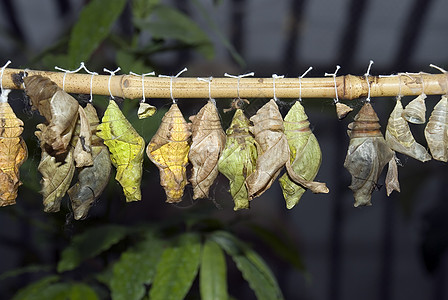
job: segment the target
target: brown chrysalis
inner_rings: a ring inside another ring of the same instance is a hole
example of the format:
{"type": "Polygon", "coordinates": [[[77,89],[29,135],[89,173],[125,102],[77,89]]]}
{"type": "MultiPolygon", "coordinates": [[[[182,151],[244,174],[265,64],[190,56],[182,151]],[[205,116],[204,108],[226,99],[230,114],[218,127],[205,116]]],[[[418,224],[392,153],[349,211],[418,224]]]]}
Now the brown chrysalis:
{"type": "Polygon", "coordinates": [[[350,142],[345,161],[343,166],[352,174],[352,182],[349,188],[353,191],[355,200],[354,207],[366,205],[371,205],[371,195],[381,173],[384,167],[393,157],[394,153],[387,145],[379,129],[380,127],[379,120],[370,103],[366,102],[354,119],[353,123],[349,124],[348,134],[350,138],[350,142]]]}
{"type": "Polygon", "coordinates": [[[218,160],[226,142],[226,136],[222,128],[218,112],[216,106],[210,100],[201,110],[197,115],[189,117],[191,121],[192,141],[188,157],[193,166],[190,181],[193,187],[193,199],[204,198],[208,197],[210,187],[218,175],[218,160]]]}
{"type": "Polygon", "coordinates": [[[66,152],[74,130],[77,121],[79,104],[75,99],[60,88],[52,81],[48,78],[38,75],[24,77],[25,91],[31,100],[32,108],[38,110],[40,114],[44,116],[48,123],[41,135],[41,142],[46,149],[46,152],[52,155],[57,155],[66,152]]]}
{"type": "Polygon", "coordinates": [[[84,219],[87,215],[91,206],[101,194],[109,181],[111,170],[111,162],[108,149],[103,143],[102,139],[96,135],[96,129],[99,123],[99,119],[96,112],[95,108],[89,103],[84,109],[86,117],[88,121],[91,134],[91,153],[93,161],[93,165],[80,168],[79,167],[78,180],[67,192],[70,198],[74,216],[76,220],[84,219]]]}

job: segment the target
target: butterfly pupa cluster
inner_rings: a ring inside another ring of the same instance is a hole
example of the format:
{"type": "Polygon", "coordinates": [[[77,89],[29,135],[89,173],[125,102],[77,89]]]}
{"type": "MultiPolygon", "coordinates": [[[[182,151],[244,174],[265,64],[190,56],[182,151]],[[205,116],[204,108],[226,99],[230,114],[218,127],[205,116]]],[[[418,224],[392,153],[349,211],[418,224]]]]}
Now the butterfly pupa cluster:
{"type": "MultiPolygon", "coordinates": [[[[45,118],[45,122],[38,124],[36,133],[42,154],[38,169],[42,176],[42,189],[44,212],[59,212],[62,198],[68,194],[74,219],[82,219],[87,216],[90,208],[106,187],[114,166],[115,178],[120,185],[127,203],[142,200],[141,184],[144,154],[159,168],[160,182],[166,193],[166,203],[177,203],[183,200],[186,185],[191,185],[194,199],[208,198],[213,184],[221,172],[229,181],[230,193],[234,201],[234,210],[248,209],[252,200],[262,195],[278,180],[288,209],[294,208],[307,189],[315,193],[329,193],[326,183],[315,181],[322,159],[322,154],[318,141],[309,126],[310,122],[300,101],[295,102],[283,119],[275,99],[270,100],[248,119],[242,108],[248,100],[236,99],[230,111],[234,111],[233,119],[227,129],[223,130],[216,104],[211,99],[187,122],[177,104],[173,103],[163,117],[160,127],[147,145],[123,114],[116,102],[112,98],[100,122],[96,110],[91,103],[84,106],[49,79],[39,75],[22,78],[32,109],[36,110],[45,118]]],[[[444,94],[426,122],[425,96],[423,92],[403,108],[400,96],[390,115],[384,137],[381,132],[378,118],[370,102],[366,102],[348,127],[350,141],[344,165],[353,177],[349,188],[354,192],[355,206],[371,205],[371,195],[376,186],[382,170],[388,165],[386,180],[386,190],[388,195],[393,191],[400,191],[396,152],[404,154],[423,162],[434,159],[446,162],[448,158],[448,98],[444,94]],[[425,126],[424,130],[427,146],[415,140],[408,125],[425,126]]],[[[20,182],[18,169],[27,157],[26,145],[20,135],[23,130],[23,122],[18,120],[7,103],[0,103],[0,206],[14,204],[20,182]]],[[[141,104],[138,113],[139,118],[151,116],[155,111],[154,106],[147,112],[141,104]]]]}

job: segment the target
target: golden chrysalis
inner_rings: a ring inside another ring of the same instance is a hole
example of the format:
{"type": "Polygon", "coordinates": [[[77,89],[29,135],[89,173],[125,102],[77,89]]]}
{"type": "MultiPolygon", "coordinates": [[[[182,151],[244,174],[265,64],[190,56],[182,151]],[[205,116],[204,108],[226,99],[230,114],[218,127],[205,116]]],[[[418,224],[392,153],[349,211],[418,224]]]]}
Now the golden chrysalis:
{"type": "Polygon", "coordinates": [[[393,157],[394,153],[387,145],[379,129],[380,127],[379,120],[370,103],[366,102],[354,119],[353,123],[349,124],[348,134],[350,138],[350,142],[345,161],[343,166],[352,174],[352,182],[349,188],[353,191],[355,200],[355,207],[367,205],[371,205],[371,195],[381,173],[384,167],[393,157]]]}
{"type": "Polygon", "coordinates": [[[222,128],[218,112],[215,104],[208,100],[208,103],[199,111],[197,115],[190,117],[191,123],[192,141],[188,157],[193,167],[190,179],[194,191],[193,199],[204,198],[208,197],[210,187],[218,175],[218,160],[226,142],[226,136],[222,128]]]}
{"type": "Polygon", "coordinates": [[[142,174],[143,155],[145,143],[142,137],[136,132],[131,123],[127,120],[114,100],[111,99],[102,119],[102,123],[97,126],[97,136],[103,139],[110,152],[110,157],[113,165],[116,167],[117,171],[115,178],[122,186],[127,203],[129,202],[141,200],[141,191],[140,189],[142,174]]]}
{"type": "Polygon", "coordinates": [[[146,148],[146,152],[151,161],[159,168],[160,174],[160,181],[165,190],[167,198],[166,202],[171,203],[176,203],[181,201],[183,196],[184,188],[187,183],[186,167],[188,163],[188,154],[190,147],[190,137],[191,135],[190,126],[183,117],[181,112],[176,104],[172,104],[170,108],[163,117],[159,128],[146,148]]]}
{"type": "Polygon", "coordinates": [[[18,118],[17,118],[9,104],[6,102],[0,102],[0,206],[5,206],[15,204],[15,200],[17,196],[18,188],[21,184],[19,174],[19,168],[27,158],[27,147],[21,135],[23,131],[23,122],[18,118]]]}

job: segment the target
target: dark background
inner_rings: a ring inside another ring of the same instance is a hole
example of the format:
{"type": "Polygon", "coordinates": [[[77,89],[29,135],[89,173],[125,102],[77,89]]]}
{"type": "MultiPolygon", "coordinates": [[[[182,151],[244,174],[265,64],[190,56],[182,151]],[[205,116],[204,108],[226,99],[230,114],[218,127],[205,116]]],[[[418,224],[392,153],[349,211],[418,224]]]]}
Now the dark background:
{"type": "MultiPolygon", "coordinates": [[[[41,199],[35,167],[40,157],[32,131],[40,117],[23,112],[30,162],[21,168],[26,186],[20,189],[16,206],[1,208],[0,213],[0,273],[38,260],[51,262],[56,260],[62,244],[82,227],[94,226],[97,219],[131,225],[144,220],[154,221],[177,217],[189,211],[211,209],[212,216],[225,222],[235,217],[252,221],[286,233],[299,249],[306,266],[306,272],[300,272],[275,258],[269,249],[256,248],[276,274],[286,299],[448,299],[448,262],[445,250],[448,242],[447,164],[435,160],[424,164],[399,154],[402,164],[399,171],[402,192],[387,198],[383,185],[372,195],[372,207],[354,208],[352,193],[348,188],[350,177],[343,164],[348,141],[345,131],[354,114],[342,121],[337,121],[331,99],[305,99],[304,104],[314,132],[320,143],[323,154],[322,166],[317,179],[326,182],[330,189],[329,195],[313,195],[308,191],[292,211],[286,210],[279,185],[275,184],[261,197],[253,201],[250,211],[234,213],[226,180],[221,175],[212,192],[212,199],[224,209],[217,209],[214,202],[205,200],[194,204],[189,189],[180,208],[164,204],[164,194],[158,183],[158,172],[146,157],[142,189],[144,201],[125,205],[118,186],[112,181],[99,203],[93,207],[89,218],[81,222],[72,220],[66,207],[52,216],[41,212],[41,199]]],[[[228,38],[245,61],[246,65],[239,65],[232,57],[220,38],[190,1],[162,1],[174,5],[194,18],[209,35],[215,45],[215,59],[207,60],[192,50],[172,51],[150,57],[159,74],[174,74],[187,65],[189,71],[181,76],[222,76],[225,72],[238,75],[253,70],[258,77],[269,77],[274,73],[292,77],[300,76],[310,65],[314,68],[307,76],[318,77],[334,72],[336,64],[342,65],[339,74],[364,74],[370,59],[374,60],[371,75],[405,72],[436,72],[429,67],[430,62],[446,68],[448,60],[448,21],[446,17],[448,2],[441,0],[372,1],[364,0],[269,1],[265,0],[200,1],[223,35],[228,38]]],[[[0,33],[1,62],[12,60],[12,68],[30,68],[37,65],[36,56],[65,35],[76,20],[84,1],[21,1],[3,0],[1,4],[0,33]]],[[[372,102],[383,129],[394,104],[393,98],[373,98],[372,102]]],[[[179,104],[185,116],[196,113],[204,103],[204,99],[180,100],[179,104]]],[[[101,73],[102,68],[114,65],[113,50],[100,49],[104,54],[104,62],[91,62],[91,69],[101,73]]],[[[32,277],[21,277],[25,282],[0,282],[0,295],[10,295],[12,289],[22,286],[32,277]]],[[[25,110],[22,92],[14,92],[9,99],[18,110],[25,110]]],[[[245,111],[249,116],[268,99],[254,99],[245,111]]],[[[241,299],[254,296],[244,293],[247,284],[233,278],[229,271],[231,284],[242,287],[241,299]]],[[[422,126],[413,126],[416,140],[425,145],[422,126]]],[[[440,96],[428,96],[427,102],[427,118],[440,96]]],[[[115,28],[126,33],[128,24],[125,12],[115,28]]],[[[223,126],[227,128],[231,116],[222,114],[223,126]]],[[[167,108],[169,100],[160,100],[159,107],[167,108]]],[[[358,109],[363,103],[355,100],[349,104],[358,109]]],[[[229,105],[218,100],[220,112],[229,105]]],[[[251,236],[242,228],[240,234],[250,240],[251,236]]],[[[281,108],[283,116],[289,107],[286,103],[281,108]]],[[[407,104],[411,97],[404,97],[403,104],[407,104]]],[[[144,136],[147,143],[152,136],[144,136]]]]}

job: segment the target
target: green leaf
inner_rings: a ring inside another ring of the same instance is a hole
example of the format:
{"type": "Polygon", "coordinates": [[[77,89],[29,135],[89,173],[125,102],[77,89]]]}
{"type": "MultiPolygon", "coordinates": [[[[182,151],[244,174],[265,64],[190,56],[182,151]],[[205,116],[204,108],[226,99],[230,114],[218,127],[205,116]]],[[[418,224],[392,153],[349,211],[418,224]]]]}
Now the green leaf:
{"type": "Polygon", "coordinates": [[[160,0],[134,0],[130,3],[132,3],[132,8],[133,14],[135,19],[141,19],[145,18],[151,14],[149,13],[152,13],[154,7],[160,3],[160,0]]]}
{"type": "Polygon", "coordinates": [[[275,278],[269,268],[261,257],[246,245],[231,234],[223,231],[218,231],[212,234],[211,239],[220,245],[232,258],[241,272],[243,276],[247,281],[259,300],[283,299],[281,291],[275,278]]]}
{"type": "Polygon", "coordinates": [[[144,296],[146,288],[145,288],[144,284],[148,285],[151,283],[155,273],[157,264],[163,252],[163,242],[157,238],[153,237],[141,243],[137,249],[132,249],[122,254],[120,260],[113,266],[113,275],[110,286],[112,299],[116,300],[123,299],[123,300],[140,299],[144,296]]]}
{"type": "Polygon", "coordinates": [[[227,292],[226,264],[224,254],[220,246],[213,241],[207,240],[204,245],[203,249],[200,273],[200,289],[201,299],[212,299],[219,300],[221,299],[228,300],[229,296],[227,292]]]}
{"type": "Polygon", "coordinates": [[[55,300],[97,300],[99,299],[97,295],[94,290],[87,285],[82,283],[56,283],[54,284],[48,284],[44,286],[40,286],[39,289],[34,288],[26,294],[18,294],[12,299],[17,300],[21,299],[32,300],[46,300],[50,299],[55,300]]]}
{"type": "Polygon", "coordinates": [[[198,51],[203,54],[206,58],[211,59],[214,55],[214,49],[208,37],[202,29],[185,14],[168,6],[158,5],[154,7],[153,13],[150,18],[142,19],[136,19],[134,22],[136,27],[149,32],[152,34],[153,38],[162,39],[173,39],[178,40],[189,45],[196,46],[198,51]]]}
{"type": "Polygon", "coordinates": [[[108,0],[92,0],[83,8],[78,21],[73,28],[69,43],[69,49],[70,67],[75,67],[82,61],[86,61],[108,35],[112,26],[120,15],[124,8],[127,0],[116,0],[112,1],[108,0]]]}
{"type": "Polygon", "coordinates": [[[47,272],[51,271],[53,267],[49,265],[31,265],[24,267],[5,272],[0,276],[0,280],[3,280],[8,278],[17,276],[28,273],[41,272],[47,272]]]}
{"type": "Polygon", "coordinates": [[[53,275],[52,276],[48,276],[41,279],[37,281],[32,283],[18,291],[15,295],[12,300],[27,299],[35,299],[34,297],[39,294],[42,290],[59,279],[59,276],[53,275]]]}
{"type": "Polygon", "coordinates": [[[299,249],[283,234],[279,234],[267,229],[257,225],[251,225],[250,227],[257,236],[263,241],[280,257],[302,272],[306,272],[306,268],[302,260],[299,249]]]}
{"type": "Polygon", "coordinates": [[[178,245],[168,248],[163,252],[161,260],[157,266],[156,275],[155,274],[153,285],[149,293],[150,299],[155,300],[179,300],[184,298],[191,286],[196,276],[200,262],[201,250],[200,238],[197,234],[187,233],[180,237],[178,245]]]}
{"type": "Polygon", "coordinates": [[[137,59],[135,55],[131,53],[119,50],[116,54],[116,61],[117,65],[122,66],[122,73],[128,73],[131,71],[138,74],[147,73],[151,72],[152,70],[145,66],[143,60],[139,59],[137,59]]]}
{"type": "Polygon", "coordinates": [[[125,237],[127,228],[116,225],[105,225],[97,228],[92,228],[85,232],[74,237],[70,246],[63,250],[60,260],[57,267],[58,272],[62,272],[74,269],[83,261],[87,259],[95,256],[108,249],[113,245],[117,243],[125,237]]]}

